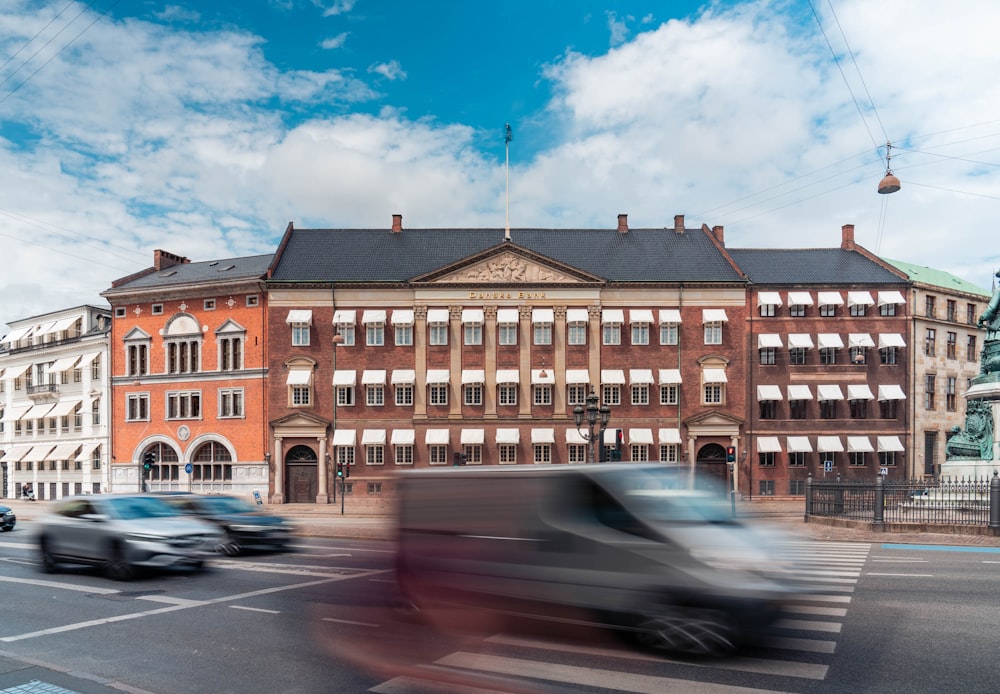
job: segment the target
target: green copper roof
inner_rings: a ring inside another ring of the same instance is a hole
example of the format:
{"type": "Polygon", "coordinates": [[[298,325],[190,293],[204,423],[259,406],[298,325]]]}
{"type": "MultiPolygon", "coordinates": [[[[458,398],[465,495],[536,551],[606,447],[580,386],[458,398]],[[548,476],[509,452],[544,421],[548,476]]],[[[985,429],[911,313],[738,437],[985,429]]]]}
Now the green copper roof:
{"type": "Polygon", "coordinates": [[[893,259],[882,257],[884,261],[907,273],[911,281],[939,287],[952,290],[965,292],[989,298],[992,294],[982,287],[946,272],[893,259]]]}

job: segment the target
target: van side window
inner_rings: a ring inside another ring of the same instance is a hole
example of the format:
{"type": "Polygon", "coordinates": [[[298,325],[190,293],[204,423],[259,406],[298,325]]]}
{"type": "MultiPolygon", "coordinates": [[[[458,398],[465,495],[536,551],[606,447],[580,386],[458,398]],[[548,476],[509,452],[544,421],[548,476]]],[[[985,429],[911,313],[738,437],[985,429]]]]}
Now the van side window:
{"type": "Polygon", "coordinates": [[[588,493],[591,507],[598,522],[605,526],[618,531],[642,537],[652,538],[653,534],[648,527],[636,518],[631,512],[615,499],[604,489],[590,481],[588,493]]]}

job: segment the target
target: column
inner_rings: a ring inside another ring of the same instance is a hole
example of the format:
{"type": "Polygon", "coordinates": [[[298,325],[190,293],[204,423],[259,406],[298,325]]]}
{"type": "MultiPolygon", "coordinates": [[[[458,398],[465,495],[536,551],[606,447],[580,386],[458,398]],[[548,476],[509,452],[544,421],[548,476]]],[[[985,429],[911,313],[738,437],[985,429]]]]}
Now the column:
{"type": "Polygon", "coordinates": [[[427,394],[426,376],[427,370],[426,355],[427,326],[426,322],[427,306],[415,306],[414,311],[414,325],[413,329],[415,382],[414,387],[414,420],[427,419],[427,404],[426,400],[427,394]]]}
{"type": "Polygon", "coordinates": [[[327,441],[325,436],[317,439],[318,445],[318,459],[317,463],[318,471],[318,493],[315,500],[317,504],[329,504],[328,485],[328,469],[329,465],[327,457],[327,441]]]}
{"type": "Polygon", "coordinates": [[[483,335],[485,354],[484,364],[485,372],[484,395],[484,418],[493,419],[497,418],[496,389],[496,375],[497,325],[496,320],[497,306],[484,306],[484,318],[483,335]]]}
{"type": "Polygon", "coordinates": [[[520,306],[519,311],[518,340],[519,387],[518,410],[518,418],[531,418],[532,393],[531,372],[531,356],[532,328],[531,322],[532,310],[530,306],[520,306]]]}
{"type": "Polygon", "coordinates": [[[449,329],[450,377],[449,418],[460,419],[464,394],[461,383],[462,361],[462,337],[463,333],[461,320],[462,306],[449,306],[449,329]]]}
{"type": "Polygon", "coordinates": [[[588,347],[590,384],[597,394],[601,396],[600,369],[600,362],[602,339],[601,312],[601,305],[593,305],[587,308],[589,313],[588,332],[588,347]]]}
{"type": "Polygon", "coordinates": [[[274,441],[272,454],[274,487],[274,493],[272,499],[272,503],[279,504],[283,504],[285,500],[284,491],[284,469],[282,453],[282,438],[276,437],[274,441]]]}
{"type": "Polygon", "coordinates": [[[566,315],[567,307],[563,306],[554,307],[553,346],[554,362],[552,366],[554,380],[553,389],[553,407],[554,419],[567,419],[566,402],[566,386],[565,382],[566,362],[565,358],[566,338],[566,315]]]}

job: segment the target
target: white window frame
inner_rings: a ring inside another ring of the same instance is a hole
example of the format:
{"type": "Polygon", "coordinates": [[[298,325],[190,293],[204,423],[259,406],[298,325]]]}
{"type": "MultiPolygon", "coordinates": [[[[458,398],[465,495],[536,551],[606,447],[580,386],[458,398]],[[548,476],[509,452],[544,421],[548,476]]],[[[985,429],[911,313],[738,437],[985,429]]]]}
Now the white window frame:
{"type": "Polygon", "coordinates": [[[164,420],[196,420],[202,418],[201,391],[197,390],[190,391],[168,391],[165,396],[164,420]]]}
{"type": "Polygon", "coordinates": [[[432,323],[428,325],[429,337],[428,345],[433,346],[444,346],[448,345],[448,341],[449,323],[432,323]]]}
{"type": "Polygon", "coordinates": [[[602,345],[621,345],[621,333],[622,323],[606,323],[602,325],[602,345]]]}
{"type": "Polygon", "coordinates": [[[413,384],[406,383],[404,384],[396,384],[394,387],[394,405],[401,407],[410,407],[414,405],[414,388],[413,384]]]}
{"type": "Polygon", "coordinates": [[[621,405],[621,386],[617,384],[602,384],[602,404],[610,406],[617,406],[621,405]]]}
{"type": "Polygon", "coordinates": [[[396,346],[413,346],[413,324],[404,325],[400,324],[394,326],[394,342],[396,346]]]}
{"type": "Polygon", "coordinates": [[[675,463],[679,462],[679,444],[659,444],[659,456],[660,462],[669,463],[675,463]]]}
{"type": "Polygon", "coordinates": [[[382,407],[385,403],[385,386],[382,384],[368,384],[365,386],[366,394],[366,405],[370,407],[382,407]]]}
{"type": "Polygon", "coordinates": [[[659,388],[660,393],[659,400],[661,405],[677,405],[679,401],[679,389],[677,384],[661,384],[659,388]]]}
{"type": "Polygon", "coordinates": [[[581,322],[569,323],[567,329],[567,345],[587,345],[587,335],[588,323],[581,322]]]}
{"type": "Polygon", "coordinates": [[[448,384],[442,383],[428,384],[428,404],[434,406],[444,406],[448,405],[448,384]]]}
{"type": "Polygon", "coordinates": [[[516,323],[502,323],[498,325],[498,344],[502,346],[511,346],[517,344],[518,324],[516,323]]]}
{"type": "Polygon", "coordinates": [[[385,455],[385,444],[371,444],[365,446],[366,465],[384,465],[385,455]]]}
{"type": "Polygon", "coordinates": [[[218,390],[218,402],[217,417],[221,419],[224,418],[243,418],[245,415],[245,396],[243,388],[224,388],[218,390]]]}
{"type": "Polygon", "coordinates": [[[533,387],[533,405],[538,406],[551,406],[553,403],[553,386],[550,384],[535,384],[533,387]]]}
{"type": "Polygon", "coordinates": [[[385,324],[381,322],[365,323],[366,341],[366,346],[384,346],[385,342],[385,324]]]}
{"type": "Polygon", "coordinates": [[[463,385],[463,404],[467,406],[482,406],[484,401],[483,394],[483,384],[477,383],[469,383],[463,385]]]}
{"type": "Polygon", "coordinates": [[[631,323],[631,345],[650,345],[650,327],[649,323],[631,323]]]}
{"type": "Polygon", "coordinates": [[[704,324],[704,344],[709,345],[721,345],[723,342],[723,323],[720,321],[709,321],[704,324]]]}
{"type": "Polygon", "coordinates": [[[586,404],[586,397],[589,392],[587,384],[569,384],[567,387],[567,404],[573,406],[586,404]]]}
{"type": "Polygon", "coordinates": [[[337,407],[350,407],[354,406],[356,401],[355,394],[355,386],[351,385],[338,385],[336,389],[337,407]]]}
{"type": "Polygon", "coordinates": [[[311,334],[310,324],[306,322],[293,322],[291,325],[292,336],[291,343],[293,347],[305,346],[309,346],[311,341],[310,332],[311,334]]]}
{"type": "Polygon", "coordinates": [[[702,389],[703,405],[721,405],[725,403],[725,388],[723,383],[704,383],[702,389]]]}
{"type": "Polygon", "coordinates": [[[338,347],[351,346],[355,346],[355,338],[356,332],[354,323],[338,323],[336,326],[336,333],[341,336],[343,340],[338,347]]]}
{"type": "Polygon", "coordinates": [[[551,345],[553,337],[553,327],[552,323],[544,322],[541,322],[532,324],[533,340],[533,345],[551,345]]]}
{"type": "Polygon", "coordinates": [[[441,444],[430,444],[428,447],[428,460],[430,465],[444,465],[448,464],[448,446],[441,444]]]}
{"type": "Polygon", "coordinates": [[[518,403],[518,392],[519,388],[518,384],[508,383],[498,385],[497,406],[516,406],[518,403]]]}
{"type": "Polygon", "coordinates": [[[649,385],[635,383],[630,386],[631,394],[631,404],[634,406],[646,406],[650,404],[649,391],[649,385]]]}
{"type": "Polygon", "coordinates": [[[679,324],[674,322],[668,323],[661,323],[659,332],[660,334],[660,345],[677,345],[679,337],[679,324]]]}
{"type": "Polygon", "coordinates": [[[536,464],[547,464],[552,462],[552,444],[546,443],[537,443],[533,445],[533,462],[536,464]]]}
{"type": "MultiPolygon", "coordinates": [[[[145,421],[150,421],[150,396],[148,392],[146,393],[127,393],[126,422],[145,421]]],[[[66,419],[68,424],[68,417],[66,419]]]]}
{"type": "Polygon", "coordinates": [[[483,344],[483,327],[481,323],[465,323],[463,326],[464,340],[464,344],[468,346],[477,346],[483,344]]]}
{"type": "Polygon", "coordinates": [[[517,444],[504,443],[502,444],[498,444],[498,464],[517,464],[517,444]]]}

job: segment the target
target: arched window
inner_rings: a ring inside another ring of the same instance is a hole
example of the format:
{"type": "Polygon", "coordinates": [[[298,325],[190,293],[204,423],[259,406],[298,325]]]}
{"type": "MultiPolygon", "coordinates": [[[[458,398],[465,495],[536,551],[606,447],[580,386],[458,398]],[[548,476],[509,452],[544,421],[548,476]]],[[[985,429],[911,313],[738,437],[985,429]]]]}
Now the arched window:
{"type": "Polygon", "coordinates": [[[153,452],[155,463],[149,473],[149,480],[165,482],[178,480],[180,467],[176,451],[168,445],[161,443],[154,443],[147,447],[140,456],[140,460],[144,459],[146,453],[153,452]]]}
{"type": "Polygon", "coordinates": [[[232,458],[227,447],[217,442],[206,442],[197,449],[192,458],[193,465],[192,480],[196,482],[220,482],[232,480],[232,458]]]}

